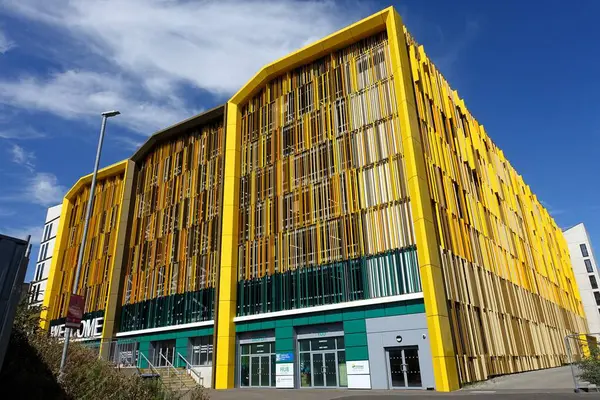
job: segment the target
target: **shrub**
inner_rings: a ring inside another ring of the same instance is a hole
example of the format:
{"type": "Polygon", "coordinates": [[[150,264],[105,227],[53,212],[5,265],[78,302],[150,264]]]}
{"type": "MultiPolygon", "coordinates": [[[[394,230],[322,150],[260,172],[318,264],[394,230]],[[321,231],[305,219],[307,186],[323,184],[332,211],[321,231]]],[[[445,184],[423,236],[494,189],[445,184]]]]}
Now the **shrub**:
{"type": "Polygon", "coordinates": [[[595,346],[590,348],[590,354],[577,363],[580,370],[579,377],[583,380],[600,386],[600,350],[595,346]]]}
{"type": "Polygon", "coordinates": [[[209,400],[209,397],[206,391],[203,387],[199,386],[197,386],[189,392],[189,399],[192,400],[209,400]]]}
{"type": "MultiPolygon", "coordinates": [[[[143,379],[137,375],[126,375],[120,372],[111,364],[98,358],[97,352],[76,342],[70,342],[68,356],[63,375],[59,382],[58,377],[63,344],[56,339],[39,330],[39,309],[31,309],[24,305],[19,305],[3,369],[0,373],[0,385],[4,390],[9,389],[13,393],[24,393],[28,398],[59,399],[66,399],[157,400],[169,400],[178,398],[186,392],[174,392],[164,387],[160,381],[143,379]]],[[[192,391],[186,398],[204,400],[208,398],[203,390],[199,388],[192,391]]]]}

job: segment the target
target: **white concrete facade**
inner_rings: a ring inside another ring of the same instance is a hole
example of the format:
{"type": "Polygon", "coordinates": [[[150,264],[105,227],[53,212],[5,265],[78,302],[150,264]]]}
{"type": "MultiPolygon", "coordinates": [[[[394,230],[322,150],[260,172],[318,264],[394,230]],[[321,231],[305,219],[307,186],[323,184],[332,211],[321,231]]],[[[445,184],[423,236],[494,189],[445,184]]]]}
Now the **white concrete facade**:
{"type": "Polygon", "coordinates": [[[588,323],[589,333],[600,333],[600,277],[598,271],[598,265],[592,251],[591,241],[583,223],[581,223],[571,228],[567,229],[564,233],[569,249],[575,277],[579,288],[585,313],[588,323]]]}
{"type": "Polygon", "coordinates": [[[52,256],[54,251],[54,247],[60,218],[62,205],[56,205],[48,209],[41,239],[40,248],[33,277],[30,285],[29,294],[29,303],[33,306],[41,306],[43,301],[50,269],[52,256]]]}

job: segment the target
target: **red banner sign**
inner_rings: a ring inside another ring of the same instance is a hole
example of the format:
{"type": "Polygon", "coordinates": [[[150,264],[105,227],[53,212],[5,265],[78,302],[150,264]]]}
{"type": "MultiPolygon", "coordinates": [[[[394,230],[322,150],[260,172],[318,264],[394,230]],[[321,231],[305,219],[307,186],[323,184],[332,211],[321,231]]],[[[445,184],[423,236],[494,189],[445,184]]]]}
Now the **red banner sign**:
{"type": "Polygon", "coordinates": [[[83,296],[72,294],[70,295],[69,305],[65,325],[66,327],[76,329],[80,327],[83,316],[84,306],[85,302],[83,296]]]}

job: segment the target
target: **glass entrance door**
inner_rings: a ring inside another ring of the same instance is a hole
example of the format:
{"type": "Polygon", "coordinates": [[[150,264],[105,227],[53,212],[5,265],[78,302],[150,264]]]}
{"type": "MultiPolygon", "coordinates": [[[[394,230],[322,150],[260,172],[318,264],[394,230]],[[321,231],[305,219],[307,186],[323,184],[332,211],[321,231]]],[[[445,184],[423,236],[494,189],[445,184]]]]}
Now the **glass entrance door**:
{"type": "Polygon", "coordinates": [[[330,338],[322,338],[298,340],[299,352],[299,363],[300,387],[330,388],[333,387],[347,387],[346,363],[343,337],[334,337],[330,338]]]}
{"type": "Polygon", "coordinates": [[[161,341],[153,342],[153,347],[154,353],[152,363],[157,367],[166,367],[169,363],[172,364],[174,363],[174,357],[176,345],[175,340],[167,340],[161,341]]]}
{"type": "Polygon", "coordinates": [[[312,364],[313,378],[312,387],[338,387],[337,377],[338,373],[337,368],[336,352],[324,352],[322,353],[312,353],[312,364]]]}
{"type": "Polygon", "coordinates": [[[399,389],[422,388],[418,350],[417,346],[409,347],[398,347],[387,349],[388,373],[388,379],[390,388],[395,389],[399,389]]]}
{"type": "Polygon", "coordinates": [[[240,375],[240,386],[245,387],[264,387],[275,386],[275,354],[271,352],[274,348],[274,343],[261,343],[257,344],[241,344],[240,375]]]}
{"type": "Polygon", "coordinates": [[[270,386],[271,375],[272,371],[271,372],[270,356],[260,356],[259,368],[260,382],[260,386],[270,386]]]}
{"type": "Polygon", "coordinates": [[[270,356],[255,356],[249,356],[250,362],[250,386],[255,387],[261,387],[270,386],[271,382],[271,369],[270,356]]]}

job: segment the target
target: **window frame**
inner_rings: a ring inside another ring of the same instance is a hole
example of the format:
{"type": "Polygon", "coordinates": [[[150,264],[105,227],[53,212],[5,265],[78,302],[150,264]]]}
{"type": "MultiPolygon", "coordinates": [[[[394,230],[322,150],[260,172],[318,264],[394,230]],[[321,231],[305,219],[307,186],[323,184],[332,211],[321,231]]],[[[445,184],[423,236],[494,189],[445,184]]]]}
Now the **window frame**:
{"type": "Polygon", "coordinates": [[[589,252],[585,243],[581,243],[579,246],[583,257],[589,257],[589,252]]]}
{"type": "Polygon", "coordinates": [[[589,279],[592,289],[598,289],[598,283],[596,279],[595,275],[589,275],[589,279]]]}
{"type": "Polygon", "coordinates": [[[213,345],[213,337],[209,335],[210,336],[199,336],[190,338],[190,348],[189,346],[190,354],[189,356],[190,360],[190,364],[193,366],[211,366],[213,363],[214,348],[213,345]],[[195,352],[197,347],[199,352],[195,352]]]}

